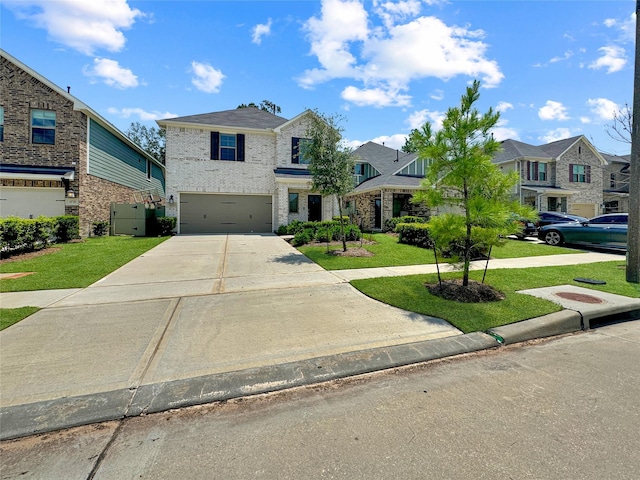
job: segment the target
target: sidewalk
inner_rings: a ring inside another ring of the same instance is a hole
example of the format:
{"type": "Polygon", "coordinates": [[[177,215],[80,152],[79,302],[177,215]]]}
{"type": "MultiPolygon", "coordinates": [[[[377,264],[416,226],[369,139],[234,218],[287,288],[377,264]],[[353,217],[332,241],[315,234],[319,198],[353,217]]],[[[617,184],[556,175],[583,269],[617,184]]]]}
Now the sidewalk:
{"type": "MultiPolygon", "coordinates": [[[[0,295],[1,305],[43,305],[44,309],[0,333],[0,379],[0,440],[85,424],[278,390],[490,348],[527,339],[587,329],[592,316],[640,309],[640,300],[606,295],[587,289],[569,291],[562,286],[543,293],[559,303],[570,301],[556,293],[592,295],[598,303],[576,302],[563,312],[482,333],[463,334],[443,320],[400,310],[367,298],[347,283],[349,279],[385,275],[403,275],[430,271],[435,266],[420,266],[329,272],[316,265],[275,235],[176,236],[85,289],[51,292],[23,292],[0,295]]],[[[489,268],[515,268],[542,266],[554,261],[564,264],[621,260],[621,255],[584,254],[492,261],[489,268]]],[[[482,261],[473,268],[485,268],[482,261]]]]}

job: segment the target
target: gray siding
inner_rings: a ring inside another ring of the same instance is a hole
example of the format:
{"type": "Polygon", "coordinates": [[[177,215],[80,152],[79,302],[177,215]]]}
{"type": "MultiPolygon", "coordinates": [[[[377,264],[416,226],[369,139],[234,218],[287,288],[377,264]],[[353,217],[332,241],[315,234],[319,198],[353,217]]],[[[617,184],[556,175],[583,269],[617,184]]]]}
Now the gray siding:
{"type": "Polygon", "coordinates": [[[88,174],[138,190],[156,189],[160,194],[164,196],[165,181],[162,170],[158,165],[152,164],[151,180],[148,180],[146,172],[147,164],[146,158],[127,145],[91,118],[90,122],[88,174]]]}

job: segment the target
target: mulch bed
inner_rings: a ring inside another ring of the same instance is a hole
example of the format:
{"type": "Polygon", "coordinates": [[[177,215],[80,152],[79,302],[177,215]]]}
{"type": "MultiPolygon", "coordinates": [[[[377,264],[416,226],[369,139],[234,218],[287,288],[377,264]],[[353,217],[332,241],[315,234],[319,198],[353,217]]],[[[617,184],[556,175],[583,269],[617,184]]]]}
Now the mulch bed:
{"type": "Polygon", "coordinates": [[[467,287],[462,285],[462,279],[444,281],[440,284],[424,284],[431,294],[446,299],[466,303],[477,303],[499,301],[505,298],[503,294],[489,285],[484,284],[470,280],[467,287]]]}
{"type": "Polygon", "coordinates": [[[60,247],[49,247],[43,249],[11,255],[5,257],[5,253],[2,253],[2,256],[0,258],[0,264],[8,263],[18,261],[26,260],[48,254],[53,253],[60,250],[60,247]]]}
{"type": "Polygon", "coordinates": [[[373,253],[363,248],[359,247],[348,247],[346,252],[341,249],[333,250],[329,252],[330,255],[346,257],[369,257],[374,255],[373,253]]]}

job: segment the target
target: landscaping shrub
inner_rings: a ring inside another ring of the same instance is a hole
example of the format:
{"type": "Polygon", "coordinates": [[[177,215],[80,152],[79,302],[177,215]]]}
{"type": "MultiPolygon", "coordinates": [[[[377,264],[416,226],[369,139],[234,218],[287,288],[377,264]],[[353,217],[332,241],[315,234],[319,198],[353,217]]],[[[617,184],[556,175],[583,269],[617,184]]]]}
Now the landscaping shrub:
{"type": "Polygon", "coordinates": [[[92,224],[93,229],[92,230],[94,236],[104,236],[108,234],[109,232],[109,227],[110,225],[108,221],[100,220],[102,221],[94,221],[92,224]]]}
{"type": "Polygon", "coordinates": [[[309,234],[309,230],[302,230],[294,234],[294,237],[292,243],[295,246],[300,246],[311,242],[312,238],[313,237],[309,234]]]}
{"type": "Polygon", "coordinates": [[[79,231],[79,218],[76,216],[66,215],[66,216],[55,217],[55,228],[54,228],[56,240],[57,242],[64,243],[74,239],[80,238],[79,231]]]}
{"type": "Polygon", "coordinates": [[[353,224],[350,224],[345,226],[345,236],[347,241],[356,241],[361,239],[362,233],[360,229],[357,225],[353,224]]]}
{"type": "Polygon", "coordinates": [[[395,217],[386,219],[383,226],[383,232],[395,231],[398,224],[403,223],[424,223],[427,221],[423,217],[413,216],[404,216],[400,217],[395,217]]]}
{"type": "Polygon", "coordinates": [[[8,217],[0,220],[0,225],[1,247],[3,252],[8,251],[15,250],[21,247],[24,242],[23,240],[25,227],[23,219],[16,217],[8,217]]]}
{"type": "Polygon", "coordinates": [[[177,221],[176,217],[154,217],[153,227],[151,234],[154,236],[172,236],[177,225],[177,221]]]}
{"type": "Polygon", "coordinates": [[[398,223],[394,231],[398,234],[398,242],[400,243],[417,246],[423,248],[432,248],[433,244],[429,235],[428,226],[424,223],[398,223]]]}
{"type": "Polygon", "coordinates": [[[288,226],[286,225],[280,225],[276,231],[276,234],[280,236],[289,234],[288,233],[288,226]]]}
{"type": "Polygon", "coordinates": [[[46,217],[39,217],[35,219],[25,219],[17,217],[8,217],[0,220],[0,243],[3,253],[7,255],[20,252],[31,251],[42,248],[46,248],[55,238],[54,232],[55,228],[55,219],[46,217]]]}

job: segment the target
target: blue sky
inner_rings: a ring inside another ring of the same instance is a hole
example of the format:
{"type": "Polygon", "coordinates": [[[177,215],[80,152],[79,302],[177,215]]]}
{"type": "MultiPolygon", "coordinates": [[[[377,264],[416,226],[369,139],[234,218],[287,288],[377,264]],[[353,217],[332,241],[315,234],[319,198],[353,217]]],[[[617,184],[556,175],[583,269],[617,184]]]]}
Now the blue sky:
{"type": "Polygon", "coordinates": [[[465,87],[476,78],[483,83],[478,108],[484,112],[491,106],[501,111],[501,121],[494,134],[500,139],[510,138],[537,145],[583,133],[602,151],[620,155],[629,153],[630,145],[612,140],[606,132],[614,113],[632,102],[635,40],[635,2],[630,0],[476,1],[405,0],[391,1],[326,0],[320,1],[114,0],[3,0],[0,7],[2,48],[61,87],[66,88],[123,131],[136,120],[153,127],[156,119],[233,109],[240,104],[268,100],[281,107],[281,117],[292,118],[309,108],[331,115],[341,115],[345,137],[354,147],[370,140],[400,149],[407,133],[429,121],[437,126],[447,108],[457,105],[465,87]]]}

